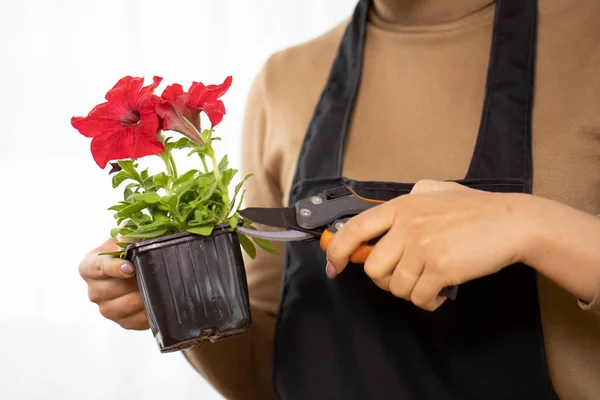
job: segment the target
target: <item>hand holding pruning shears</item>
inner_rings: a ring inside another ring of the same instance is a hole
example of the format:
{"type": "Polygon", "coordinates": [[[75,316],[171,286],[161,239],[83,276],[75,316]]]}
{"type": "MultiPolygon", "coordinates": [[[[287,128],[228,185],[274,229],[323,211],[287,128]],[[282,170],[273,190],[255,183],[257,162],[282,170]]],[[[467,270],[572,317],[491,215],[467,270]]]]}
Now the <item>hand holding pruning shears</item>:
{"type": "Polygon", "coordinates": [[[344,271],[351,255],[361,244],[379,236],[383,235],[365,260],[364,267],[366,274],[382,289],[390,292],[396,296],[410,301],[422,309],[432,311],[438,308],[447,298],[439,293],[444,287],[455,286],[494,273],[509,265],[519,262],[524,242],[524,227],[515,216],[516,202],[523,201],[523,195],[482,192],[455,183],[420,181],[413,189],[411,194],[399,197],[360,213],[346,223],[332,239],[327,249],[327,274],[331,279],[344,271]]]}
{"type": "Polygon", "coordinates": [[[493,273],[517,261],[519,232],[511,222],[510,194],[493,194],[472,189],[453,183],[422,181],[415,185],[411,193],[386,202],[363,198],[347,187],[335,188],[299,201],[295,206],[277,209],[267,208],[250,208],[240,211],[242,217],[260,224],[286,229],[278,232],[260,232],[238,227],[244,234],[269,240],[300,241],[320,240],[321,248],[327,252],[327,274],[331,278],[342,272],[349,262],[364,264],[365,272],[378,286],[427,310],[435,310],[447,298],[455,299],[458,284],[493,273]],[[378,238],[382,238],[375,245],[367,244],[378,238]]]}

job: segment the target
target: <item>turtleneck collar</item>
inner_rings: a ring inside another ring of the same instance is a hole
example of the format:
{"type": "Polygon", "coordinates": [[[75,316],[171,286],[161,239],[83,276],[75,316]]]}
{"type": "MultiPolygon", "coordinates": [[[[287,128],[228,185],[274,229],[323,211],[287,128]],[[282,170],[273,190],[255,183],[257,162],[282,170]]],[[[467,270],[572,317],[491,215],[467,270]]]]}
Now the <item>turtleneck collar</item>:
{"type": "Polygon", "coordinates": [[[424,27],[455,22],[479,12],[490,7],[494,2],[494,0],[373,0],[372,10],[370,14],[372,20],[376,21],[378,25],[386,26],[390,28],[397,27],[424,27]]]}

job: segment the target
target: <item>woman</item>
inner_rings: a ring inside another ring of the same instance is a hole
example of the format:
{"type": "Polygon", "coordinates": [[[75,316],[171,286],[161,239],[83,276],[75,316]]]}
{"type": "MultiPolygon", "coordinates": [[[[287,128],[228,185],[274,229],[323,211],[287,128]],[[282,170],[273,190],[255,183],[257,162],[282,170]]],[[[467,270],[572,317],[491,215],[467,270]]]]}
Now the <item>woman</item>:
{"type": "MultiPolygon", "coordinates": [[[[281,207],[331,187],[349,185],[362,195],[389,201],[352,219],[336,236],[325,255],[316,244],[296,243],[288,246],[284,257],[262,254],[247,263],[254,322],[250,334],[185,352],[193,366],[229,399],[344,399],[468,399],[600,399],[600,219],[593,216],[600,213],[600,45],[600,3],[595,1],[543,0],[452,0],[360,0],[353,17],[314,40],[272,55],[256,80],[248,104],[244,136],[243,170],[256,174],[248,183],[247,206],[281,207]],[[364,266],[347,265],[348,256],[362,242],[383,234],[364,266]],[[455,301],[436,296],[447,285],[460,285],[455,301]]],[[[81,272],[104,316],[131,330],[148,328],[130,265],[91,254],[81,263],[81,272]]],[[[101,249],[115,247],[110,240],[101,249]]]]}

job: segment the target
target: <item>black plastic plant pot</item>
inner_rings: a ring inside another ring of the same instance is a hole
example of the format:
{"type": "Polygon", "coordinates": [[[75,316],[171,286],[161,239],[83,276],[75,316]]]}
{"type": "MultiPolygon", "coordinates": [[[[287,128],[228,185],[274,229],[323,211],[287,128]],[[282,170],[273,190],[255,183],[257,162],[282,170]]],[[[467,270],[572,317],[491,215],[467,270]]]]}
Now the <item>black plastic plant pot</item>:
{"type": "Polygon", "coordinates": [[[126,258],[134,264],[138,283],[151,329],[162,353],[177,351],[205,342],[214,342],[223,338],[242,333],[251,327],[251,317],[246,276],[239,241],[236,233],[231,231],[228,225],[217,226],[210,236],[202,236],[184,232],[157,238],[130,245],[127,249],[126,258]]]}

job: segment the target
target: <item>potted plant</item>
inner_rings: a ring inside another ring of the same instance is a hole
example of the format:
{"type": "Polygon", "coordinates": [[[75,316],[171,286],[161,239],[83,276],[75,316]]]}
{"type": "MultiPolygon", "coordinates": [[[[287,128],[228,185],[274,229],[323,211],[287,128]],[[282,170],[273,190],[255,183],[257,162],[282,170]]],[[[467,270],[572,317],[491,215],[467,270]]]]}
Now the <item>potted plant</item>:
{"type": "Polygon", "coordinates": [[[91,139],[91,153],[98,166],[103,169],[110,163],[113,188],[123,188],[123,199],[108,209],[114,212],[116,226],[111,232],[112,237],[123,238],[118,241],[119,250],[107,254],[132,261],[150,326],[162,353],[180,350],[200,342],[211,341],[244,332],[251,324],[246,278],[240,245],[252,258],[256,253],[255,244],[269,252],[276,252],[269,242],[254,238],[250,239],[234,229],[240,224],[253,229],[251,224],[241,221],[238,212],[244,197],[243,184],[251,175],[244,177],[230,194],[230,184],[238,171],[230,167],[226,155],[218,158],[212,144],[220,138],[214,136],[215,128],[225,116],[225,107],[221,99],[233,81],[229,76],[220,85],[206,85],[195,81],[186,92],[180,84],[169,85],[160,96],[153,94],[163,78],[154,77],[153,83],[143,87],[144,79],[128,76],[121,79],[105,96],[106,101],[96,106],[84,117],[72,117],[71,124],[83,135],[91,139]],[[175,155],[183,152],[197,159],[199,168],[182,171],[177,168],[175,155]],[[140,168],[139,160],[152,156],[160,158],[165,168],[152,174],[148,168],[140,168]],[[200,121],[205,117],[211,126],[202,130],[200,121]],[[169,136],[164,132],[175,132],[180,138],[169,136]]]}

